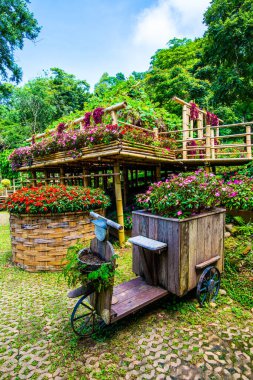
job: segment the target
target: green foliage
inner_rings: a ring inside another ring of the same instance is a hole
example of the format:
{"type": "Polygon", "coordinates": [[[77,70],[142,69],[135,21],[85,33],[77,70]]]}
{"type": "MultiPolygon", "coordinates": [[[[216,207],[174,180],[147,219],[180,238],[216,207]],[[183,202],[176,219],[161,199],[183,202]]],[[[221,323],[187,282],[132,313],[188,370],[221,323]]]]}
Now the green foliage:
{"type": "Polygon", "coordinates": [[[2,179],[1,181],[1,185],[5,188],[9,188],[11,184],[11,181],[8,179],[2,179]]]}
{"type": "Polygon", "coordinates": [[[83,109],[83,103],[89,99],[89,84],[84,80],[77,80],[74,75],[69,74],[58,68],[53,68],[42,76],[32,80],[21,87],[12,88],[7,94],[2,94],[2,106],[0,106],[0,134],[6,147],[15,147],[22,146],[27,138],[34,134],[44,132],[53,121],[61,117],[83,109]]]}
{"type": "Polygon", "coordinates": [[[10,162],[8,159],[9,155],[11,154],[12,150],[3,150],[5,151],[0,151],[0,172],[2,177],[11,179],[16,178],[18,177],[18,173],[12,171],[11,167],[10,162]]]}
{"type": "Polygon", "coordinates": [[[40,29],[36,20],[28,8],[27,4],[29,0],[0,0],[0,58],[1,56],[0,65],[0,76],[5,80],[9,77],[9,72],[12,74],[9,80],[18,82],[21,80],[22,74],[21,68],[16,64],[14,55],[15,49],[23,49],[24,39],[35,40],[39,33],[40,29]]]}
{"type": "Polygon", "coordinates": [[[253,262],[252,235],[253,237],[253,223],[238,227],[238,234],[235,239],[233,236],[225,240],[225,266],[224,275],[222,279],[223,288],[225,288],[229,296],[243,306],[249,309],[253,308],[253,284],[252,280],[253,262]]]}
{"type": "Polygon", "coordinates": [[[78,259],[78,254],[81,249],[83,249],[83,245],[79,242],[74,245],[68,248],[66,258],[67,264],[63,267],[62,271],[63,277],[67,280],[68,286],[74,287],[78,284],[87,285],[91,283],[98,292],[105,289],[113,284],[114,271],[115,271],[114,261],[117,257],[117,255],[112,255],[110,262],[106,262],[101,265],[98,269],[91,272],[85,272],[87,265],[82,263],[78,259]]]}
{"type": "Polygon", "coordinates": [[[145,77],[145,81],[150,97],[161,106],[166,106],[172,113],[181,113],[181,107],[171,102],[171,98],[175,95],[189,101],[193,99],[201,106],[206,106],[207,101],[210,89],[210,84],[208,78],[201,79],[197,72],[200,65],[200,60],[203,47],[203,40],[199,39],[194,41],[187,39],[174,39],[168,42],[168,48],[158,50],[152,58],[151,64],[151,68],[145,77]]]}
{"type": "Polygon", "coordinates": [[[213,0],[210,6],[204,16],[204,20],[208,28],[205,34],[205,43],[204,52],[205,62],[214,67],[212,79],[212,86],[214,90],[217,103],[224,102],[231,104],[236,100],[252,102],[253,89],[252,74],[253,27],[252,29],[253,17],[253,9],[251,0],[213,0]]]}

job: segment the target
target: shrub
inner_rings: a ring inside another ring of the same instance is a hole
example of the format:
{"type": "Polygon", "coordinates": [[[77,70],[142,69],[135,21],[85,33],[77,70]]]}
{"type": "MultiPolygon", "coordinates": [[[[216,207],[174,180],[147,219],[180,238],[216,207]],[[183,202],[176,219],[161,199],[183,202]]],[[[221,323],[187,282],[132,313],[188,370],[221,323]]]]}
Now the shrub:
{"type": "Polygon", "coordinates": [[[253,179],[243,175],[238,175],[230,178],[230,180],[225,183],[221,187],[221,202],[227,209],[232,210],[253,210],[253,179]]]}
{"type": "Polygon", "coordinates": [[[109,197],[105,195],[101,189],[94,189],[75,186],[53,185],[47,185],[49,186],[31,187],[25,187],[19,190],[9,197],[6,202],[6,207],[9,212],[18,214],[23,213],[35,214],[58,213],[85,211],[100,208],[105,208],[109,206],[110,202],[109,197]]]}
{"type": "Polygon", "coordinates": [[[184,218],[213,208],[220,205],[220,188],[223,182],[213,174],[206,174],[203,170],[199,170],[193,173],[174,175],[171,179],[164,182],[159,182],[151,185],[146,193],[137,196],[137,201],[140,206],[150,209],[152,213],[158,214],[167,217],[175,217],[184,218]]]}
{"type": "Polygon", "coordinates": [[[4,179],[1,181],[1,185],[5,188],[9,188],[11,185],[11,181],[8,179],[4,179]]]}

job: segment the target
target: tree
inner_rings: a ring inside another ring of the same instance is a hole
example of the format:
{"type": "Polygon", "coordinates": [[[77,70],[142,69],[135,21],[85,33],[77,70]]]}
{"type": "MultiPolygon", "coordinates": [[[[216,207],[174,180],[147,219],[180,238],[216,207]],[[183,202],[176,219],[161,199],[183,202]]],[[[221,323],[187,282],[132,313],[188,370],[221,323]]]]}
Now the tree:
{"type": "Polygon", "coordinates": [[[23,49],[24,39],[28,39],[34,41],[37,37],[41,28],[38,26],[38,22],[28,8],[29,0],[0,0],[0,77],[4,80],[9,79],[18,83],[21,79],[22,75],[22,69],[15,63],[14,52],[17,49],[23,49]]]}
{"type": "Polygon", "coordinates": [[[204,59],[204,63],[213,67],[211,79],[216,103],[233,104],[235,100],[245,101],[246,102],[252,101],[253,95],[253,60],[252,56],[253,46],[253,11],[252,0],[213,0],[210,6],[204,16],[204,21],[208,28],[205,34],[204,59]]]}
{"type": "Polygon", "coordinates": [[[145,81],[148,92],[153,100],[161,106],[165,106],[171,112],[181,113],[181,109],[173,102],[171,102],[171,98],[176,95],[188,101],[195,100],[201,107],[206,106],[207,100],[210,96],[210,83],[208,78],[203,78],[199,76],[199,71],[201,67],[201,55],[203,47],[203,39],[192,41],[188,39],[175,39],[168,41],[168,48],[158,50],[152,58],[151,63],[151,68],[145,77],[145,81]]]}

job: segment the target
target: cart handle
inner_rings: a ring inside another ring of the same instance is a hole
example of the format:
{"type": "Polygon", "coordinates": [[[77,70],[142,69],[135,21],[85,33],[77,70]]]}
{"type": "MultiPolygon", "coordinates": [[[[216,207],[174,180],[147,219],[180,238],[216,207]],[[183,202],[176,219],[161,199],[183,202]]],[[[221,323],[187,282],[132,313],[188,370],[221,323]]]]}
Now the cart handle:
{"type": "Polygon", "coordinates": [[[90,216],[95,219],[102,219],[106,221],[107,225],[117,230],[122,230],[123,228],[123,226],[117,223],[102,216],[94,212],[90,212],[90,216]]]}

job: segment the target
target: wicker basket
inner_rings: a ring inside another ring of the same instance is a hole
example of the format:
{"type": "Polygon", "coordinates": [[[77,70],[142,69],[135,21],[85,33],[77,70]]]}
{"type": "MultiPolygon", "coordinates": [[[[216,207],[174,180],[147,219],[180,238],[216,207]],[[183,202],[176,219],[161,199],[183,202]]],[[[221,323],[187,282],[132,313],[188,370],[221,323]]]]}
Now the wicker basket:
{"type": "MultiPolygon", "coordinates": [[[[28,271],[34,272],[41,271],[56,271],[60,270],[64,264],[64,259],[66,255],[68,247],[75,244],[79,240],[83,242],[90,240],[94,237],[94,226],[90,221],[88,212],[75,212],[73,213],[36,215],[20,214],[10,214],[10,220],[12,247],[12,259],[14,264],[28,271]]],[[[104,211],[100,209],[95,211],[103,216],[104,211]]]]}

